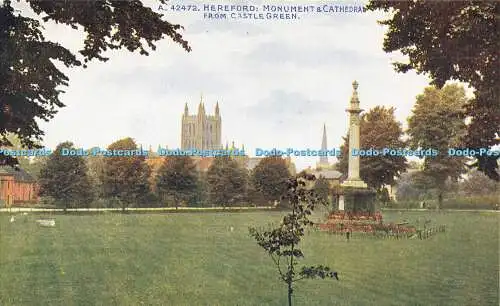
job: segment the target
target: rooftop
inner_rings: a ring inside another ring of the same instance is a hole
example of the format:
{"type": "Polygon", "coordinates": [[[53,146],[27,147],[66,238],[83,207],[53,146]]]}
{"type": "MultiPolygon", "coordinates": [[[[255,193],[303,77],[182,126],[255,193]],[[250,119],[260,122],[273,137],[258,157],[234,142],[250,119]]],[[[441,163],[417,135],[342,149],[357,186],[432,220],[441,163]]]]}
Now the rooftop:
{"type": "Polygon", "coordinates": [[[24,182],[35,182],[35,179],[28,173],[24,170],[18,167],[16,168],[9,166],[0,166],[0,176],[6,176],[4,175],[10,176],[14,176],[15,181],[24,182]]]}

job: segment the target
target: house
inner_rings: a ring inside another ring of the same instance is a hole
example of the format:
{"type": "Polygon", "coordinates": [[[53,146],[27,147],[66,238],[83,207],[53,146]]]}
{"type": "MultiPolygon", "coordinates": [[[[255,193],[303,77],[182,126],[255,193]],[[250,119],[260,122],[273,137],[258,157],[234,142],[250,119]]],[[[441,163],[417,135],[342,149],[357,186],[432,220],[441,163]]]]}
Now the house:
{"type": "Polygon", "coordinates": [[[0,206],[9,207],[14,206],[12,205],[28,202],[36,202],[38,199],[38,187],[35,179],[24,170],[20,168],[16,168],[9,166],[0,166],[0,206]]]}

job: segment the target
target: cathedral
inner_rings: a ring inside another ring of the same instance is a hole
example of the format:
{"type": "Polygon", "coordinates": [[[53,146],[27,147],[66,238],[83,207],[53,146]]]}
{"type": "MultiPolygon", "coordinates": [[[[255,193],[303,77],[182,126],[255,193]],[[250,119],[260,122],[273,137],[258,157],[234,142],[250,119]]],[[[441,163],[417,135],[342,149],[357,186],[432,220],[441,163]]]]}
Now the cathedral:
{"type": "Polygon", "coordinates": [[[203,101],[200,101],[198,108],[198,113],[195,115],[189,115],[188,104],[186,102],[184,112],[182,119],[181,144],[181,149],[186,150],[190,149],[207,150],[213,150],[222,149],[221,138],[221,119],[218,102],[215,107],[215,115],[207,115],[203,101]]]}

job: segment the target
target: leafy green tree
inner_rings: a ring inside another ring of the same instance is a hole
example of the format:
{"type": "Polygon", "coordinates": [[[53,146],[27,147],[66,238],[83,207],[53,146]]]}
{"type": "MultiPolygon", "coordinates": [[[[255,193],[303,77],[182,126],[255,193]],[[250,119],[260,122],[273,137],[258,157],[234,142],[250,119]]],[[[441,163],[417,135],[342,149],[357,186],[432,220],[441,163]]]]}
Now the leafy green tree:
{"type": "Polygon", "coordinates": [[[410,144],[413,149],[422,148],[432,148],[439,152],[437,156],[428,156],[424,157],[424,173],[434,179],[435,187],[440,191],[437,198],[442,199],[442,195],[447,179],[455,181],[465,172],[465,165],[466,159],[462,157],[452,156],[448,154],[448,148],[460,148],[466,131],[463,108],[467,101],[464,88],[454,84],[452,85],[447,85],[440,89],[433,87],[426,88],[423,94],[417,96],[417,100],[413,110],[413,114],[408,118],[408,133],[410,137],[410,144]]]}
{"type": "MultiPolygon", "coordinates": [[[[6,139],[9,143],[2,146],[4,148],[12,150],[20,150],[27,149],[27,147],[22,144],[19,138],[16,134],[12,133],[9,133],[5,135],[6,139]]],[[[29,158],[26,156],[17,156],[16,159],[17,157],[18,166],[27,171],[28,165],[29,167],[30,162],[29,158]]]]}
{"type": "Polygon", "coordinates": [[[467,177],[464,181],[460,183],[460,187],[458,187],[468,195],[487,195],[494,194],[500,192],[500,183],[493,180],[489,178],[481,172],[473,170],[467,173],[467,177]]]}
{"type": "MultiPolygon", "coordinates": [[[[496,1],[376,1],[372,0],[367,7],[370,10],[383,10],[391,13],[391,18],[378,22],[388,28],[383,46],[385,52],[398,51],[409,57],[409,63],[395,63],[395,70],[404,73],[413,69],[420,73],[426,73],[433,79],[431,84],[442,88],[448,80],[458,80],[470,84],[474,89],[475,98],[466,105],[466,115],[472,118],[465,136],[465,145],[470,148],[490,147],[500,144],[499,134],[500,110],[500,91],[499,60],[500,40],[498,36],[498,13],[500,9],[500,2],[496,1]]],[[[478,169],[497,181],[500,180],[498,172],[498,156],[480,156],[474,164],[478,169]]],[[[443,122],[448,119],[443,117],[443,122]]]]}
{"type": "Polygon", "coordinates": [[[205,206],[208,199],[208,188],[206,176],[206,173],[202,172],[204,173],[199,173],[198,180],[197,188],[193,197],[191,198],[190,199],[188,204],[193,207],[203,207],[205,206]]]}
{"type": "MultiPolygon", "coordinates": [[[[106,198],[119,201],[123,211],[132,204],[141,205],[146,205],[151,198],[151,193],[149,181],[150,171],[150,167],[146,164],[144,156],[137,155],[135,156],[104,156],[104,169],[101,180],[103,187],[103,193],[106,198]]],[[[111,152],[114,150],[138,150],[137,146],[135,142],[132,138],[125,138],[115,142],[108,147],[108,151],[111,152]]]]}
{"type": "Polygon", "coordinates": [[[156,190],[160,198],[164,198],[165,196],[173,198],[175,203],[175,207],[177,208],[180,201],[186,203],[193,198],[198,190],[198,174],[193,160],[188,156],[179,156],[177,157],[168,157],[164,159],[164,162],[160,168],[156,177],[156,190]]]}
{"type": "Polygon", "coordinates": [[[29,163],[24,164],[24,162],[21,162],[18,164],[34,178],[37,180],[39,179],[41,173],[41,169],[45,166],[49,158],[48,156],[33,156],[29,162],[29,163]]]}
{"type": "Polygon", "coordinates": [[[257,189],[253,182],[253,171],[249,171],[249,175],[247,191],[248,202],[251,203],[256,206],[269,206],[269,203],[265,196],[257,189]]]}
{"type": "MultiPolygon", "coordinates": [[[[0,147],[11,145],[6,136],[10,131],[19,137],[23,145],[29,148],[38,148],[43,134],[38,125],[38,120],[48,121],[53,118],[59,108],[65,106],[60,100],[61,86],[67,86],[69,78],[54,64],[55,60],[67,67],[84,66],[91,60],[107,61],[109,59],[103,55],[107,50],[125,49],[131,52],[137,51],[144,56],[149,54],[148,48],[155,50],[155,42],[168,37],[188,51],[192,50],[180,33],[181,26],[162,20],[162,15],[145,6],[139,1],[45,1],[25,0],[35,14],[42,17],[40,21],[30,18],[30,12],[16,12],[10,0],[4,0],[0,5],[0,102],[0,147]],[[52,22],[68,25],[74,29],[80,28],[85,32],[86,38],[78,57],[57,43],[45,39],[42,33],[43,23],[52,22]]],[[[0,164],[16,164],[17,160],[8,156],[0,156],[0,164]]],[[[168,0],[158,1],[165,4],[168,0]]]]}
{"type": "Polygon", "coordinates": [[[403,173],[397,181],[396,184],[397,187],[396,192],[396,198],[400,201],[414,200],[419,198],[420,191],[416,189],[412,182],[412,174],[414,173],[403,173]]]}
{"type": "Polygon", "coordinates": [[[263,229],[249,228],[250,234],[257,242],[270,256],[277,268],[280,280],[287,284],[288,305],[292,306],[293,287],[296,282],[303,279],[326,278],[338,278],[337,272],[333,272],[330,268],[322,265],[297,268],[299,260],[305,256],[299,246],[307,226],[314,224],[308,219],[317,204],[327,204],[320,200],[313,190],[306,188],[306,181],[314,180],[315,177],[302,173],[300,175],[287,181],[287,191],[284,197],[288,199],[291,204],[291,212],[284,217],[279,225],[267,230],[263,229]]]}
{"type": "MultiPolygon", "coordinates": [[[[38,179],[40,175],[41,168],[47,163],[48,157],[46,156],[17,156],[17,166],[21,168],[30,174],[33,178],[38,179]]],[[[21,141],[17,135],[13,133],[10,133],[5,136],[9,142],[9,145],[3,147],[12,150],[27,150],[28,148],[24,145],[23,145],[21,141]]],[[[37,146],[38,145],[42,146],[38,142],[37,146]]]]}
{"type": "Polygon", "coordinates": [[[314,190],[321,200],[322,201],[327,203],[328,199],[330,192],[330,185],[328,181],[328,180],[321,176],[314,182],[314,190]]]}
{"type": "Polygon", "coordinates": [[[267,201],[272,201],[279,200],[281,196],[285,193],[287,187],[286,183],[290,176],[290,173],[285,159],[278,157],[266,157],[259,162],[252,172],[251,180],[253,185],[257,191],[261,192],[267,201]]]}
{"type": "MultiPolygon", "coordinates": [[[[366,150],[375,149],[380,151],[385,148],[397,149],[400,148],[405,148],[406,144],[402,141],[403,131],[400,123],[396,121],[394,113],[394,107],[386,108],[382,106],[377,106],[361,116],[360,125],[360,148],[366,150]]],[[[396,178],[407,169],[406,158],[401,156],[380,155],[369,157],[360,157],[360,176],[369,186],[378,190],[384,185],[393,185],[396,178]]],[[[348,149],[349,143],[349,134],[344,138],[344,143],[340,149],[342,153],[337,164],[337,169],[346,175],[348,171],[348,158],[350,153],[348,149]]]]}
{"type": "Polygon", "coordinates": [[[225,206],[230,204],[230,206],[242,201],[246,198],[247,180],[248,176],[245,169],[241,168],[237,161],[228,156],[219,156],[214,158],[214,160],[207,172],[207,187],[210,201],[214,204],[225,206]]]}
{"type": "Polygon", "coordinates": [[[422,200],[427,199],[433,195],[436,186],[434,178],[431,177],[422,171],[416,171],[418,172],[406,173],[402,174],[396,185],[397,185],[396,198],[403,201],[408,200],[422,200]]]}
{"type": "Polygon", "coordinates": [[[390,197],[388,189],[385,187],[384,187],[377,191],[377,200],[384,206],[386,206],[389,201],[390,201],[390,197]]]}
{"type": "Polygon", "coordinates": [[[92,187],[87,173],[87,169],[85,161],[82,156],[62,156],[63,149],[75,149],[73,143],[69,142],[65,142],[58,145],[53,153],[49,157],[46,164],[41,170],[39,181],[40,189],[39,194],[42,196],[48,196],[55,200],[56,206],[66,209],[72,207],[82,207],[87,205],[92,201],[93,197],[92,187]]]}
{"type": "MultiPolygon", "coordinates": [[[[88,175],[94,187],[95,193],[98,198],[104,197],[103,184],[102,180],[104,175],[104,166],[106,157],[98,155],[94,156],[90,155],[86,157],[86,161],[88,170],[88,175]]],[[[89,150],[91,152],[95,147],[89,150]]]]}

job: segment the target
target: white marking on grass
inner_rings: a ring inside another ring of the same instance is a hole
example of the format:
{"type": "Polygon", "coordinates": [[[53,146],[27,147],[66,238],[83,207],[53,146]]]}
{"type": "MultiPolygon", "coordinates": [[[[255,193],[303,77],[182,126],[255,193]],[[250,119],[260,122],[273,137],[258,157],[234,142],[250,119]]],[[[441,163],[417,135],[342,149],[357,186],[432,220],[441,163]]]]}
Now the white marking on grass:
{"type": "Polygon", "coordinates": [[[35,221],[41,226],[44,227],[55,227],[55,220],[53,219],[39,219],[35,221]]]}

